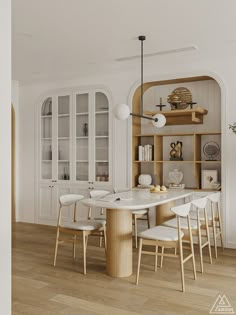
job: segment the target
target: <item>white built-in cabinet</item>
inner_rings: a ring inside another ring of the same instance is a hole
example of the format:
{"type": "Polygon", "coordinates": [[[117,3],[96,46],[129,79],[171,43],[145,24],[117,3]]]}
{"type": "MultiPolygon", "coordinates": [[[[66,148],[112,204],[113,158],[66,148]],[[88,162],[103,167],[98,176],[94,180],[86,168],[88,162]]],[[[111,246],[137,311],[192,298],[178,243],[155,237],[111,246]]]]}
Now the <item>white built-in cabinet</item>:
{"type": "MultiPolygon", "coordinates": [[[[60,195],[70,193],[78,193],[88,197],[90,189],[103,189],[112,190],[111,139],[111,116],[110,112],[111,104],[109,93],[102,89],[91,88],[87,90],[72,90],[61,93],[51,93],[43,97],[37,107],[36,116],[38,129],[36,142],[37,144],[36,152],[37,158],[37,181],[36,185],[37,205],[37,222],[44,224],[56,224],[58,209],[58,201],[60,195]]],[[[87,214],[87,209],[81,206],[80,217],[86,218],[87,214]]],[[[69,211],[64,211],[64,220],[71,220],[69,211]]]]}

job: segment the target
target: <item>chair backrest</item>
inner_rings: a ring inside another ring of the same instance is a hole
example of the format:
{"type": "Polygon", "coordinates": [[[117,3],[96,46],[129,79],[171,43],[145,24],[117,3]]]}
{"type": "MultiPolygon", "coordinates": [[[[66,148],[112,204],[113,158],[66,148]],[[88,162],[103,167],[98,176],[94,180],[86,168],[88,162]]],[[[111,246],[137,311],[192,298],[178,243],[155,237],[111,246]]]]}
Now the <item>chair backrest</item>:
{"type": "Polygon", "coordinates": [[[110,194],[110,191],[104,190],[92,190],[90,191],[89,192],[90,198],[95,198],[102,197],[106,195],[110,194]]]}
{"type": "Polygon", "coordinates": [[[65,194],[67,195],[63,195],[59,197],[59,202],[61,207],[65,206],[69,206],[74,204],[78,202],[84,198],[84,196],[83,195],[75,194],[65,194]]]}
{"type": "Polygon", "coordinates": [[[220,198],[221,194],[220,192],[216,192],[216,193],[211,194],[207,196],[208,200],[212,201],[210,202],[219,203],[220,202],[220,198]]]}
{"type": "Polygon", "coordinates": [[[192,205],[192,204],[190,201],[189,203],[185,203],[185,204],[174,207],[173,206],[170,210],[175,214],[181,217],[187,217],[191,209],[192,205]]]}
{"type": "Polygon", "coordinates": [[[208,201],[208,198],[207,197],[203,197],[198,199],[192,200],[191,204],[192,203],[196,208],[201,209],[206,209],[208,201]]]}

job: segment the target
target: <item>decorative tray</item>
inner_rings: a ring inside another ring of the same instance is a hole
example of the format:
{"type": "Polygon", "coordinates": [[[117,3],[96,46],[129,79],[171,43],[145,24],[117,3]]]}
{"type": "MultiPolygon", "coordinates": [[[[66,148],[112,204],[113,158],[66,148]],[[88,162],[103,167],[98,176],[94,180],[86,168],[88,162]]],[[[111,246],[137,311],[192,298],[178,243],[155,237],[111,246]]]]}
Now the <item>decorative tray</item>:
{"type": "Polygon", "coordinates": [[[169,190],[163,191],[152,191],[150,190],[151,193],[167,193],[168,191],[169,190]]]}

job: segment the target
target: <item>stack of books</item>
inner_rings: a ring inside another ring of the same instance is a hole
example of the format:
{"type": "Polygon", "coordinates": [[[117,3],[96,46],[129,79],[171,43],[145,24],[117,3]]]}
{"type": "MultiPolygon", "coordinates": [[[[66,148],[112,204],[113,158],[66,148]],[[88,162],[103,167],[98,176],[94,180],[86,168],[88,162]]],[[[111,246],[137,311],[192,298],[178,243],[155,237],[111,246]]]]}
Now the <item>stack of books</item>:
{"type": "Polygon", "coordinates": [[[153,153],[152,145],[148,144],[143,146],[138,146],[138,160],[141,161],[152,161],[153,159],[153,155],[152,151],[153,153]]]}
{"type": "Polygon", "coordinates": [[[184,189],[185,188],[185,184],[179,184],[169,183],[168,186],[169,189],[184,189]]]}

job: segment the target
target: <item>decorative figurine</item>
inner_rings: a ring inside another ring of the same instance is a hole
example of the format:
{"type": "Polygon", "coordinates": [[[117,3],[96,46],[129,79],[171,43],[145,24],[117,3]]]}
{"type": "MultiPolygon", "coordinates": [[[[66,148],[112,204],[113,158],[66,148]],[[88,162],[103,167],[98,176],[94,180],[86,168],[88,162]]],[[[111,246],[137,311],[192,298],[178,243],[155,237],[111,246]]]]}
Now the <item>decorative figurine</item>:
{"type": "Polygon", "coordinates": [[[84,136],[88,136],[88,123],[84,123],[83,128],[83,132],[84,136]]]}
{"type": "Polygon", "coordinates": [[[173,142],[170,145],[172,149],[171,148],[170,155],[170,160],[183,160],[182,155],[182,147],[183,143],[180,141],[175,142],[177,143],[173,142]]]}

